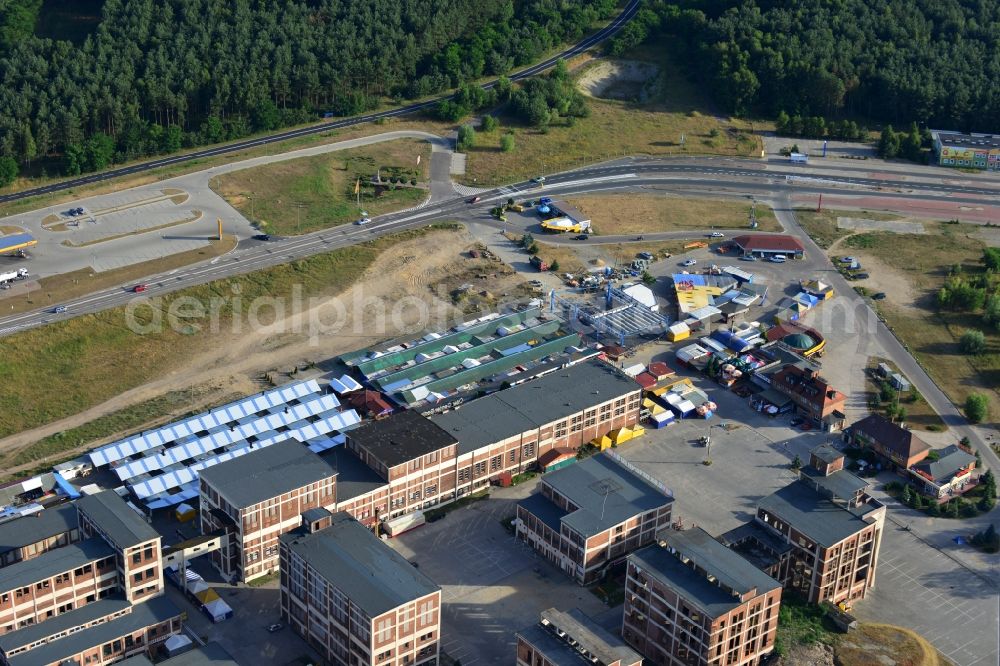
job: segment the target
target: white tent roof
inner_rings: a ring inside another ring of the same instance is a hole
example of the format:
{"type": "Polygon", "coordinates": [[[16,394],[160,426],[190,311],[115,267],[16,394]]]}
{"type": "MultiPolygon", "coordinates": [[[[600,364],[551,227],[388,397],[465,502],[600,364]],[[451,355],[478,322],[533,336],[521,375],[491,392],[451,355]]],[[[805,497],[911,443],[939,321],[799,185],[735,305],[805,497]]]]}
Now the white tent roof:
{"type": "Polygon", "coordinates": [[[184,648],[188,646],[192,645],[192,640],[187,636],[182,634],[178,634],[168,637],[164,643],[164,648],[169,652],[173,652],[184,648]]]}
{"type": "Polygon", "coordinates": [[[651,309],[655,308],[657,304],[656,298],[651,289],[644,285],[640,284],[636,284],[623,288],[623,292],[641,304],[651,309]]]}
{"type": "Polygon", "coordinates": [[[233,609],[224,601],[220,598],[211,601],[204,605],[205,610],[214,618],[224,617],[226,614],[231,613],[233,609]]]}
{"type": "Polygon", "coordinates": [[[631,377],[635,377],[640,374],[645,370],[645,366],[640,363],[626,367],[622,371],[627,375],[631,377]]]}

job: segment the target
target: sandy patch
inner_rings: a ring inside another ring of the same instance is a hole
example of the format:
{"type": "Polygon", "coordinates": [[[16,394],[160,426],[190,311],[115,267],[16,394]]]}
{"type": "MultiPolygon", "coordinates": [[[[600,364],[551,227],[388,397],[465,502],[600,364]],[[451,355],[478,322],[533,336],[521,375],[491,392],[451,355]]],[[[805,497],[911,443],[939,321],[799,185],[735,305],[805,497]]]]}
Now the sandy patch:
{"type": "Polygon", "coordinates": [[[11,225],[0,225],[0,236],[11,235],[25,233],[26,231],[25,229],[19,226],[11,225]]]}
{"type": "Polygon", "coordinates": [[[645,101],[648,96],[645,84],[653,80],[659,72],[659,68],[651,63],[629,60],[602,60],[587,69],[579,78],[578,85],[581,91],[590,96],[607,99],[632,100],[645,101]]]}
{"type": "Polygon", "coordinates": [[[894,233],[921,234],[926,233],[924,226],[920,222],[904,220],[879,220],[849,217],[837,217],[837,228],[855,231],[886,231],[894,233]]]}
{"type": "Polygon", "coordinates": [[[927,315],[926,310],[919,307],[916,301],[924,295],[922,291],[914,287],[910,278],[883,262],[873,255],[867,254],[862,250],[851,248],[851,254],[859,259],[864,271],[871,275],[869,279],[851,282],[850,284],[864,287],[871,293],[882,292],[886,294],[886,301],[891,301],[891,305],[897,309],[905,310],[908,315],[916,316],[927,315]]]}

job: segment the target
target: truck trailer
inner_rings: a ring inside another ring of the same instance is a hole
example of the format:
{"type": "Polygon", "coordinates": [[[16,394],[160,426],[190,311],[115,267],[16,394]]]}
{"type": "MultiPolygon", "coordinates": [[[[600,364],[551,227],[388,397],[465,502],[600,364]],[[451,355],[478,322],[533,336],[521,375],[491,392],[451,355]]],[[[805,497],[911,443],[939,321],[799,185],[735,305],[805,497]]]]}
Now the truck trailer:
{"type": "Polygon", "coordinates": [[[0,273],[0,285],[19,280],[23,280],[27,278],[29,274],[26,268],[20,268],[15,270],[6,272],[0,273]]]}

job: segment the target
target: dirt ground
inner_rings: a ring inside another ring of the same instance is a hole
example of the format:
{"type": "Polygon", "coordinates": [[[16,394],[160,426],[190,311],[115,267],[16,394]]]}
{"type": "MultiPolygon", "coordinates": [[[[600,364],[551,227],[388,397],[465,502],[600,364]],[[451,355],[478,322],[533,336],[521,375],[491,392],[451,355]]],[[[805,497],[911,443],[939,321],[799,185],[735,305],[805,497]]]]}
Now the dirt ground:
{"type": "MultiPolygon", "coordinates": [[[[196,386],[213,387],[205,393],[204,405],[234,392],[249,394],[262,390],[261,377],[269,373],[284,381],[287,370],[313,362],[319,364],[340,354],[390,338],[427,329],[448,327],[468,310],[493,308],[504,297],[519,297],[523,279],[501,263],[470,259],[467,251],[476,245],[472,236],[465,230],[447,234],[436,233],[401,243],[382,253],[368,270],[359,276],[355,286],[335,297],[306,304],[297,316],[305,323],[316,317],[329,331],[311,340],[307,325],[296,333],[293,313],[266,326],[233,334],[223,330],[210,352],[190,357],[184,364],[159,379],[123,393],[113,399],[65,419],[0,440],[0,451],[14,449],[172,390],[196,386]],[[488,290],[489,297],[476,298],[471,308],[467,299],[447,298],[455,283],[471,283],[475,294],[488,290]]],[[[69,458],[73,452],[63,452],[59,458],[69,458]]],[[[80,451],[91,447],[89,441],[80,451]]]]}
{"type": "Polygon", "coordinates": [[[577,83],[581,91],[593,97],[624,100],[638,99],[640,101],[646,101],[648,93],[644,84],[657,76],[659,69],[655,64],[632,60],[601,60],[590,66],[582,73],[577,83]]]}

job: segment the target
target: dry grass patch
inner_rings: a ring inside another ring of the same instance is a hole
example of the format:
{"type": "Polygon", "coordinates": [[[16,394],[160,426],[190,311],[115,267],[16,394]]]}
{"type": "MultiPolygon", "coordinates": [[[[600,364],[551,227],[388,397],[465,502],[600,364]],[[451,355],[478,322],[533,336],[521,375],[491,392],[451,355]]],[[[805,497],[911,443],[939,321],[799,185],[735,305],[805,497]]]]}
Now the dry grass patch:
{"type": "Polygon", "coordinates": [[[25,233],[25,229],[19,226],[11,225],[0,225],[0,236],[7,235],[11,235],[25,233]]]}
{"type": "MultiPolygon", "coordinates": [[[[592,98],[587,100],[591,115],[568,122],[562,120],[547,129],[526,127],[510,118],[501,117],[501,128],[491,133],[478,133],[476,147],[468,151],[467,173],[463,180],[466,184],[494,185],[518,181],[544,173],[550,173],[626,155],[759,155],[762,145],[751,123],[736,119],[721,121],[705,110],[711,108],[710,102],[696,86],[684,78],[664,54],[662,49],[643,47],[625,55],[626,59],[655,65],[659,71],[656,79],[640,86],[646,99],[643,103],[592,98]],[[505,153],[500,150],[500,139],[507,132],[514,134],[515,150],[505,153]]],[[[586,79],[591,68],[607,67],[602,60],[584,61],[588,63],[577,70],[577,76],[586,79]]]]}
{"type": "Polygon", "coordinates": [[[809,236],[822,248],[826,249],[831,247],[839,240],[853,233],[851,230],[838,228],[837,217],[853,217],[877,220],[902,220],[901,216],[881,212],[825,210],[818,212],[814,209],[799,209],[795,210],[796,219],[809,236]]]}
{"type": "Polygon", "coordinates": [[[357,219],[360,214],[354,189],[359,180],[361,209],[374,216],[396,211],[417,204],[428,196],[427,184],[431,149],[429,142],[415,139],[401,139],[358,148],[274,163],[217,176],[210,181],[211,187],[232,205],[266,231],[277,234],[297,234],[349,223],[357,219]],[[370,181],[377,175],[405,179],[405,184],[373,185],[370,181]]]}
{"type": "Polygon", "coordinates": [[[862,624],[858,629],[840,638],[835,647],[835,663],[839,666],[946,666],[950,663],[925,639],[914,632],[901,627],[881,624],[862,624]]]}
{"type": "MultiPolygon", "coordinates": [[[[746,227],[749,219],[750,203],[709,199],[685,198],[674,195],[655,194],[617,195],[590,195],[570,197],[567,201],[589,216],[592,221],[596,233],[605,235],[664,232],[690,229],[697,230],[707,230],[719,228],[730,229],[746,227]]],[[[779,231],[781,228],[771,208],[759,205],[756,212],[760,231],[779,231]]]]}

